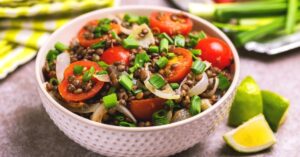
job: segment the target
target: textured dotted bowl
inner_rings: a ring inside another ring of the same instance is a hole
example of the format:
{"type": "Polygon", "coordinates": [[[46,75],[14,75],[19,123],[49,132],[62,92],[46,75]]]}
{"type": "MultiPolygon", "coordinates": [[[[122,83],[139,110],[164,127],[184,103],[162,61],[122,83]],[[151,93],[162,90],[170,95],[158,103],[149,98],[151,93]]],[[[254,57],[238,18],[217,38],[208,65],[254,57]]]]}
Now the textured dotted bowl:
{"type": "Polygon", "coordinates": [[[114,14],[127,12],[139,15],[148,15],[153,11],[165,11],[177,13],[181,11],[168,8],[145,6],[128,6],[119,8],[103,9],[85,14],[73,20],[52,34],[48,41],[43,45],[38,54],[36,61],[36,74],[38,85],[38,89],[41,99],[46,110],[50,117],[58,127],[62,131],[70,138],[85,148],[103,155],[110,156],[131,157],[136,156],[140,157],[161,156],[168,156],[182,151],[193,146],[201,140],[202,141],[206,138],[225,117],[232,102],[235,92],[238,80],[239,72],[239,60],[237,52],[235,48],[228,38],[217,28],[207,21],[195,16],[185,13],[188,16],[193,20],[195,24],[194,29],[204,30],[208,35],[223,39],[230,47],[234,55],[235,69],[234,79],[231,86],[225,95],[212,107],[198,115],[188,119],[178,122],[162,126],[158,126],[145,128],[130,128],[114,126],[98,123],[89,120],[81,117],[71,112],[59,104],[48,94],[43,85],[44,80],[42,73],[42,67],[45,62],[45,58],[47,53],[54,45],[58,41],[69,44],[70,40],[75,37],[79,29],[88,21],[94,19],[99,19],[114,14]]]}

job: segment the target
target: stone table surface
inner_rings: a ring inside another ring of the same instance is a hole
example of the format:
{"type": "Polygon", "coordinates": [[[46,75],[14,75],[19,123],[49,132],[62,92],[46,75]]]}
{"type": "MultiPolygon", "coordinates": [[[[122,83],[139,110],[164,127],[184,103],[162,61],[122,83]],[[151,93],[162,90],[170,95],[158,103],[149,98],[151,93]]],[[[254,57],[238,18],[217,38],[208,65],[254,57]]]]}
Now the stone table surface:
{"type": "MultiPolygon", "coordinates": [[[[20,156],[25,157],[56,156],[54,157],[67,156],[99,156],[99,155],[85,149],[69,139],[52,122],[42,106],[41,101],[37,92],[34,71],[34,60],[19,68],[5,79],[0,82],[0,157],[16,157],[20,156]]],[[[205,157],[232,156],[252,156],[261,157],[265,156],[280,157],[285,156],[294,157],[299,156],[300,142],[299,132],[300,128],[300,118],[299,114],[300,110],[299,102],[300,94],[299,90],[300,86],[300,49],[291,52],[273,57],[269,56],[240,52],[241,62],[241,78],[247,75],[251,75],[255,78],[262,89],[268,89],[280,93],[290,99],[291,105],[288,117],[285,123],[276,134],[278,142],[270,149],[257,154],[246,155],[237,153],[225,145],[221,135],[232,129],[226,125],[226,119],[224,121],[208,139],[181,153],[174,156],[179,157],[188,157],[201,156],[205,157]]],[[[122,4],[147,4],[165,6],[170,6],[166,1],[156,0],[149,1],[145,0],[137,2],[130,0],[124,0],[122,4]]]]}

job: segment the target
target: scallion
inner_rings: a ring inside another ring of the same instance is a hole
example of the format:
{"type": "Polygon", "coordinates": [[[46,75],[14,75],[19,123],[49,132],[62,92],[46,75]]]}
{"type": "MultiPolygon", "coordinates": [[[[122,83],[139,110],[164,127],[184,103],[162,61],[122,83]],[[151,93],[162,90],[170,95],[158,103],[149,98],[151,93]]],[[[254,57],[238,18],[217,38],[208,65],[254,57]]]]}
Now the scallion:
{"type": "Polygon", "coordinates": [[[103,71],[100,71],[96,73],[98,75],[102,75],[107,74],[109,73],[105,70],[101,70],[103,71]]]}
{"type": "Polygon", "coordinates": [[[59,55],[59,51],[55,50],[49,50],[48,54],[47,54],[46,58],[48,62],[54,62],[52,61],[56,60],[57,56],[59,55]]]}
{"type": "Polygon", "coordinates": [[[201,112],[201,98],[198,96],[193,96],[191,100],[190,110],[189,110],[191,115],[195,115],[201,112]]]}
{"type": "Polygon", "coordinates": [[[199,49],[191,49],[190,52],[191,50],[192,54],[196,56],[201,55],[202,51],[199,49]]]}
{"type": "Polygon", "coordinates": [[[158,46],[150,46],[148,50],[149,50],[150,53],[158,53],[159,51],[159,50],[158,46]]]}
{"type": "Polygon", "coordinates": [[[107,93],[108,95],[116,92],[116,87],[110,87],[107,93]]]}
{"type": "Polygon", "coordinates": [[[172,58],[176,56],[175,53],[167,53],[167,57],[171,59],[172,58]]]}
{"type": "Polygon", "coordinates": [[[160,89],[165,86],[166,82],[160,75],[156,74],[155,74],[151,76],[149,80],[150,84],[152,84],[156,89],[160,89]]]}
{"type": "Polygon", "coordinates": [[[174,42],[171,37],[167,34],[165,33],[163,33],[159,35],[159,38],[163,39],[163,38],[167,39],[170,44],[173,44],[174,42]]]}
{"type": "Polygon", "coordinates": [[[113,94],[110,94],[106,96],[104,96],[102,100],[103,100],[103,103],[106,109],[109,109],[116,106],[118,104],[117,95],[116,93],[111,93],[113,94]]]}
{"type": "Polygon", "coordinates": [[[83,81],[86,82],[90,80],[95,72],[95,68],[92,66],[89,70],[85,71],[82,78],[83,81]]]}
{"type": "Polygon", "coordinates": [[[146,52],[144,52],[136,54],[134,63],[135,65],[144,66],[145,63],[149,61],[150,61],[150,57],[148,56],[146,52]]]}
{"type": "Polygon", "coordinates": [[[106,69],[109,65],[102,61],[98,61],[100,62],[97,62],[100,67],[104,69],[106,69]]]}
{"type": "Polygon", "coordinates": [[[175,104],[173,100],[168,100],[165,102],[165,106],[166,104],[169,108],[173,109],[171,108],[174,108],[175,104]]]}
{"type": "Polygon", "coordinates": [[[136,89],[138,90],[134,90],[133,93],[135,95],[143,91],[140,89],[136,89]]]}
{"type": "Polygon", "coordinates": [[[75,65],[73,69],[73,73],[76,75],[78,75],[82,74],[84,67],[79,65],[75,65]]]}
{"type": "Polygon", "coordinates": [[[163,38],[162,40],[161,38],[160,45],[160,52],[168,52],[169,43],[167,39],[163,38]]]}
{"type": "Polygon", "coordinates": [[[114,39],[119,40],[120,40],[120,38],[117,33],[113,30],[112,32],[111,30],[111,34],[114,39]]]}
{"type": "Polygon", "coordinates": [[[60,83],[59,82],[56,78],[51,78],[49,81],[50,84],[54,86],[56,86],[60,83]]]}
{"type": "Polygon", "coordinates": [[[191,69],[193,73],[198,74],[203,73],[206,67],[206,64],[203,62],[199,60],[197,60],[193,62],[191,69]]]}
{"type": "Polygon", "coordinates": [[[119,122],[119,126],[128,127],[136,127],[136,125],[135,124],[124,121],[120,121],[122,122],[119,122]]]}
{"type": "Polygon", "coordinates": [[[152,122],[153,120],[154,125],[158,126],[159,125],[164,125],[169,123],[169,121],[167,117],[167,111],[165,110],[160,110],[158,111],[154,113],[153,112],[152,118],[152,122]]]}
{"type": "Polygon", "coordinates": [[[177,83],[170,83],[170,85],[173,90],[178,89],[180,85],[177,83]]]}
{"type": "Polygon", "coordinates": [[[286,23],[285,29],[286,33],[290,34],[294,32],[294,28],[297,20],[298,2],[298,0],[288,0],[288,9],[286,23]]]}
{"type": "Polygon", "coordinates": [[[119,79],[119,83],[127,90],[130,91],[132,90],[133,84],[132,80],[130,79],[128,75],[122,74],[124,75],[121,75],[119,79]]]}
{"type": "Polygon", "coordinates": [[[106,44],[106,41],[104,40],[101,41],[92,45],[91,48],[96,49],[100,48],[104,48],[106,44]]]}
{"type": "Polygon", "coordinates": [[[139,45],[138,40],[137,42],[134,38],[130,37],[128,37],[122,41],[124,42],[122,43],[125,48],[127,49],[131,49],[138,48],[139,45]]]}
{"type": "Polygon", "coordinates": [[[230,82],[223,74],[219,74],[218,76],[219,82],[218,88],[221,90],[223,90],[223,91],[229,88],[230,84],[230,82]]]}
{"type": "Polygon", "coordinates": [[[62,52],[69,49],[68,46],[67,46],[64,44],[60,42],[57,42],[55,45],[55,49],[61,52],[62,52]]]}
{"type": "Polygon", "coordinates": [[[165,57],[162,57],[158,59],[156,63],[157,66],[162,69],[163,68],[167,65],[168,61],[169,60],[165,57]]]}
{"type": "Polygon", "coordinates": [[[185,37],[182,35],[179,35],[175,36],[174,40],[175,46],[181,47],[185,47],[185,37]]]}

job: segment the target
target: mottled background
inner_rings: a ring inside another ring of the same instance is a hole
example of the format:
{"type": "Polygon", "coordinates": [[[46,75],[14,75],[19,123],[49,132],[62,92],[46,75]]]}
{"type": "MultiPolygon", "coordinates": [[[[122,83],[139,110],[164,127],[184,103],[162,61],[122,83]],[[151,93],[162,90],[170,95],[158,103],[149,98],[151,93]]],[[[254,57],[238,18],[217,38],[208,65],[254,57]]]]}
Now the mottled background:
{"type": "MultiPolygon", "coordinates": [[[[0,82],[0,157],[13,157],[17,156],[28,157],[53,156],[57,157],[64,156],[83,156],[89,157],[98,155],[80,146],[66,137],[54,124],[50,119],[43,108],[37,92],[34,71],[34,60],[20,68],[15,72],[0,82]]],[[[263,89],[269,89],[274,91],[280,93],[290,99],[291,105],[287,120],[276,134],[278,142],[270,149],[256,154],[248,155],[259,157],[265,156],[280,157],[285,156],[294,157],[299,156],[300,142],[299,132],[300,128],[300,107],[297,99],[300,98],[300,49],[291,52],[273,57],[251,53],[240,52],[241,60],[241,78],[247,75],[252,75],[263,89]]],[[[225,120],[208,139],[181,153],[174,156],[181,157],[190,157],[199,156],[212,157],[225,156],[245,156],[247,155],[236,153],[231,149],[227,147],[222,139],[223,134],[232,128],[226,126],[225,120]]],[[[165,6],[171,6],[166,1],[160,0],[139,0],[139,2],[131,0],[122,0],[122,5],[135,4],[141,4],[165,6]]]]}

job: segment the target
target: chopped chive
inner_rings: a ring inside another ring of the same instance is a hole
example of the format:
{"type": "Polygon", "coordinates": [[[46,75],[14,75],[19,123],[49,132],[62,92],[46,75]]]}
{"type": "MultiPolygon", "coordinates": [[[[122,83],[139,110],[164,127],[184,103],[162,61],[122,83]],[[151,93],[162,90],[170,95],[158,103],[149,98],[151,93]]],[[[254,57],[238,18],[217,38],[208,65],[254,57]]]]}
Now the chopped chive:
{"type": "Polygon", "coordinates": [[[116,106],[118,102],[116,93],[113,93],[108,95],[103,97],[103,103],[105,107],[105,108],[109,109],[116,106]]]}
{"type": "Polygon", "coordinates": [[[167,57],[170,58],[170,59],[175,57],[176,56],[175,53],[167,53],[167,57]]]}
{"type": "Polygon", "coordinates": [[[98,75],[102,75],[107,74],[109,73],[105,70],[101,70],[103,71],[100,71],[96,73],[98,75]]]}
{"type": "Polygon", "coordinates": [[[134,73],[140,66],[137,64],[135,64],[135,65],[129,68],[129,72],[132,73],[134,73]]]}
{"type": "Polygon", "coordinates": [[[138,22],[139,18],[139,16],[129,14],[125,14],[123,18],[124,20],[125,21],[130,23],[134,23],[138,22]]]}
{"type": "Polygon", "coordinates": [[[170,83],[170,85],[173,90],[178,89],[180,85],[177,83],[170,83]]]}
{"type": "Polygon", "coordinates": [[[102,34],[99,32],[95,33],[94,32],[94,37],[97,38],[99,38],[102,34]]]}
{"type": "Polygon", "coordinates": [[[132,81],[129,77],[130,76],[123,74],[125,75],[121,75],[119,79],[119,82],[126,90],[131,91],[133,86],[133,82],[132,81]]]}
{"type": "Polygon", "coordinates": [[[96,49],[100,48],[104,48],[106,44],[106,42],[107,41],[103,40],[97,43],[92,45],[91,48],[96,49]]]}
{"type": "Polygon", "coordinates": [[[201,112],[201,98],[198,96],[193,96],[191,100],[190,110],[189,110],[191,115],[195,115],[201,112]]]}
{"type": "Polygon", "coordinates": [[[54,86],[56,86],[60,83],[59,82],[56,78],[51,78],[49,81],[50,84],[54,86]]]}
{"type": "Polygon", "coordinates": [[[104,19],[99,20],[99,24],[97,25],[110,24],[111,23],[111,19],[107,18],[102,18],[104,19]]]}
{"type": "Polygon", "coordinates": [[[128,127],[136,127],[136,125],[135,124],[124,121],[121,121],[119,124],[119,126],[128,127]]]}
{"type": "Polygon", "coordinates": [[[119,40],[120,40],[120,38],[116,32],[115,31],[111,31],[111,34],[114,39],[119,40]]]}
{"type": "Polygon", "coordinates": [[[166,105],[170,108],[174,108],[175,105],[174,101],[169,99],[169,100],[166,101],[165,104],[166,105]]]}
{"type": "Polygon", "coordinates": [[[158,111],[154,113],[153,112],[152,118],[154,125],[161,125],[168,124],[169,122],[168,118],[167,117],[167,111],[165,110],[160,110],[158,111]]]}
{"type": "Polygon", "coordinates": [[[139,45],[138,40],[137,42],[134,38],[130,37],[127,37],[127,38],[123,40],[123,46],[127,49],[131,49],[138,48],[139,45]]]}
{"type": "Polygon", "coordinates": [[[193,73],[198,74],[203,73],[206,67],[206,64],[203,62],[199,60],[197,60],[193,62],[191,69],[193,73]]]}
{"type": "Polygon", "coordinates": [[[295,28],[295,25],[297,21],[297,18],[298,6],[299,8],[298,4],[298,0],[288,0],[288,7],[287,16],[285,28],[286,33],[289,34],[293,33],[295,28]]]}
{"type": "Polygon", "coordinates": [[[162,40],[161,38],[160,45],[160,52],[168,52],[169,43],[167,39],[163,38],[162,40]]]}
{"type": "Polygon", "coordinates": [[[120,122],[125,120],[125,116],[121,114],[116,114],[112,115],[113,118],[114,119],[120,122]]]}
{"type": "Polygon", "coordinates": [[[160,89],[165,86],[166,82],[160,75],[156,74],[155,74],[151,76],[149,80],[150,84],[152,84],[156,89],[160,89]]]}
{"type": "Polygon", "coordinates": [[[188,43],[187,41],[187,47],[193,48],[197,45],[198,41],[197,39],[190,39],[188,43]]]}
{"type": "Polygon", "coordinates": [[[174,42],[171,37],[167,34],[165,33],[163,33],[159,35],[159,38],[164,38],[168,40],[170,44],[173,44],[174,42]]]}
{"type": "Polygon", "coordinates": [[[182,35],[177,35],[177,37],[176,35],[174,39],[175,45],[176,46],[181,47],[185,47],[185,37],[182,35]]]}
{"type": "Polygon", "coordinates": [[[134,90],[133,93],[135,95],[143,91],[140,89],[136,89],[138,90],[134,90]]]}
{"type": "Polygon", "coordinates": [[[191,50],[192,54],[196,56],[201,55],[202,51],[199,49],[191,49],[190,52],[191,50]]]}
{"type": "Polygon", "coordinates": [[[52,61],[56,60],[57,56],[59,55],[59,51],[55,50],[49,50],[48,54],[47,54],[46,58],[48,62],[54,62],[52,61]]]}
{"type": "Polygon", "coordinates": [[[218,76],[219,82],[218,88],[221,90],[225,90],[229,88],[230,84],[230,82],[223,74],[219,74],[218,76]]]}
{"type": "Polygon", "coordinates": [[[110,87],[107,93],[108,95],[114,93],[116,91],[116,87],[110,87]]]}
{"type": "Polygon", "coordinates": [[[140,25],[144,23],[148,25],[149,23],[149,18],[146,16],[140,16],[138,21],[136,22],[140,25]]]}
{"type": "Polygon", "coordinates": [[[89,70],[85,71],[85,73],[83,75],[82,80],[85,82],[89,81],[92,77],[95,72],[95,68],[92,66],[89,70]]]}
{"type": "Polygon", "coordinates": [[[156,64],[159,68],[163,68],[167,65],[168,61],[169,60],[165,57],[161,57],[156,63],[156,64]]]}
{"type": "Polygon", "coordinates": [[[136,54],[134,63],[135,65],[144,66],[145,63],[149,61],[150,61],[150,57],[148,56],[146,52],[144,52],[136,54]]]}
{"type": "Polygon", "coordinates": [[[61,52],[62,52],[69,49],[66,45],[60,42],[57,42],[55,45],[55,49],[61,52]]]}
{"type": "Polygon", "coordinates": [[[76,75],[78,75],[82,74],[84,67],[79,65],[75,65],[73,69],[73,73],[76,75]]]}
{"type": "Polygon", "coordinates": [[[148,50],[149,50],[150,53],[158,53],[159,51],[159,50],[158,46],[150,46],[148,50]]]}
{"type": "Polygon", "coordinates": [[[193,33],[189,33],[189,35],[188,35],[190,39],[196,39],[198,41],[207,37],[207,36],[202,30],[201,32],[193,33]]]}
{"type": "Polygon", "coordinates": [[[100,62],[97,62],[100,67],[104,69],[106,69],[109,65],[103,61],[98,61],[100,62]]]}

